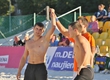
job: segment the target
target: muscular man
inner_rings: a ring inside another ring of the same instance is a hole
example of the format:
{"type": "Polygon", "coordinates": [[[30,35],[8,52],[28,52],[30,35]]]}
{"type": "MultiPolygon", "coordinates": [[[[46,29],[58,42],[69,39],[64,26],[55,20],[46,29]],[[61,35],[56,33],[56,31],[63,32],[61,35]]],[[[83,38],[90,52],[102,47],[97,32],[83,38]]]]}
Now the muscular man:
{"type": "Polygon", "coordinates": [[[84,37],[81,35],[82,29],[82,27],[79,22],[73,22],[75,23],[71,23],[69,26],[69,34],[71,38],[74,38],[75,42],[74,46],[74,50],[75,58],[77,62],[78,71],[78,75],[76,76],[74,80],[93,80],[93,75],[94,73],[92,68],[91,67],[91,56],[92,54],[90,44],[88,40],[84,37]]]}
{"type": "MultiPolygon", "coordinates": [[[[24,79],[25,80],[47,80],[47,72],[46,67],[44,61],[44,57],[47,50],[49,46],[50,38],[54,31],[55,30],[56,22],[53,21],[55,21],[52,17],[52,26],[45,36],[41,36],[44,31],[44,25],[41,23],[36,23],[33,29],[34,33],[34,35],[33,39],[30,40],[26,42],[25,46],[25,50],[23,55],[20,61],[20,62],[17,75],[17,80],[19,80],[21,73],[21,71],[26,62],[27,57],[28,59],[28,64],[25,72],[24,79]]],[[[53,17],[53,12],[51,9],[51,14],[53,17]]]]}

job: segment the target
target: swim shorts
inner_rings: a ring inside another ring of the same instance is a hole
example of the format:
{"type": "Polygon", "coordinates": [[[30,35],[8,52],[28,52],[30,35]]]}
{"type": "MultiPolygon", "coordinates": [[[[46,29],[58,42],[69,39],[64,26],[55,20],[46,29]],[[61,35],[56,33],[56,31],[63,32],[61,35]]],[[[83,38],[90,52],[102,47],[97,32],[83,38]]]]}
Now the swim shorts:
{"type": "Polygon", "coordinates": [[[44,63],[38,64],[31,64],[29,62],[25,71],[24,80],[47,80],[47,72],[46,67],[44,63]]]}

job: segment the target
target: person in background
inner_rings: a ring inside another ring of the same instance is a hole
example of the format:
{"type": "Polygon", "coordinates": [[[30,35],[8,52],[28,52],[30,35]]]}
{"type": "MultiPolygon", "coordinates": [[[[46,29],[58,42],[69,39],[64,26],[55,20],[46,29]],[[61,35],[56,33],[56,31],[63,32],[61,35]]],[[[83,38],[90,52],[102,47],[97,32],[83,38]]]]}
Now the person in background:
{"type": "Polygon", "coordinates": [[[51,39],[50,40],[50,46],[58,46],[58,42],[59,42],[57,39],[56,35],[52,35],[51,39]]]}
{"type": "Polygon", "coordinates": [[[104,22],[109,21],[110,21],[110,6],[109,4],[108,11],[108,15],[107,16],[103,16],[104,22]]]}
{"type": "Polygon", "coordinates": [[[70,42],[69,39],[64,36],[63,37],[61,40],[60,42],[59,40],[58,46],[66,46],[64,47],[69,46],[70,42]]]}
{"type": "Polygon", "coordinates": [[[29,34],[27,32],[24,38],[23,45],[25,45],[25,43],[29,40],[30,40],[29,34]]]}
{"type": "Polygon", "coordinates": [[[99,28],[98,21],[97,21],[95,16],[93,14],[91,17],[91,22],[90,22],[88,27],[87,30],[87,31],[91,33],[91,34],[95,32],[99,32],[99,28]]]}
{"type": "Polygon", "coordinates": [[[103,16],[106,16],[107,15],[107,11],[103,8],[105,8],[105,5],[102,4],[98,5],[98,7],[99,11],[94,14],[96,17],[98,21],[103,21],[103,16]]]}
{"type": "Polygon", "coordinates": [[[23,46],[23,43],[21,39],[17,36],[15,36],[14,39],[13,46],[23,46]]]}
{"type": "Polygon", "coordinates": [[[59,35],[59,41],[61,41],[63,37],[62,33],[57,34],[59,35]]]}

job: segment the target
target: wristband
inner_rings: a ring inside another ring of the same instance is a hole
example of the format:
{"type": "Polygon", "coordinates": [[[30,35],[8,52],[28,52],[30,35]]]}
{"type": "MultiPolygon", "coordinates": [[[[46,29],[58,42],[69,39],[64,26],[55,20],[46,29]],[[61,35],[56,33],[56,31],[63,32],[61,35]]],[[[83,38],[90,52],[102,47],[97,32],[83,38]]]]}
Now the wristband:
{"type": "Polygon", "coordinates": [[[56,18],[56,22],[60,19],[56,18]]]}

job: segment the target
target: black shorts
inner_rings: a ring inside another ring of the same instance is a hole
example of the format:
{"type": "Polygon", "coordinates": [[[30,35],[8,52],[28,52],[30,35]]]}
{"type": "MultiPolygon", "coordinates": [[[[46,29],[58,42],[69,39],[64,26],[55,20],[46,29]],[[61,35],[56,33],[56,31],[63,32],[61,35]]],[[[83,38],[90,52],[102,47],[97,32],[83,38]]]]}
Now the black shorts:
{"type": "Polygon", "coordinates": [[[24,80],[47,80],[47,72],[46,67],[44,63],[38,64],[32,64],[28,63],[25,73],[24,78],[24,80]]]}
{"type": "Polygon", "coordinates": [[[79,72],[79,76],[78,74],[74,80],[93,80],[94,76],[94,73],[92,68],[90,67],[85,68],[81,69],[80,74],[79,72]]]}

